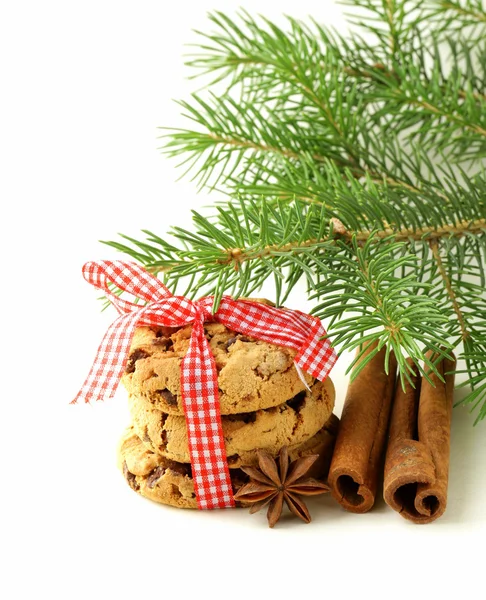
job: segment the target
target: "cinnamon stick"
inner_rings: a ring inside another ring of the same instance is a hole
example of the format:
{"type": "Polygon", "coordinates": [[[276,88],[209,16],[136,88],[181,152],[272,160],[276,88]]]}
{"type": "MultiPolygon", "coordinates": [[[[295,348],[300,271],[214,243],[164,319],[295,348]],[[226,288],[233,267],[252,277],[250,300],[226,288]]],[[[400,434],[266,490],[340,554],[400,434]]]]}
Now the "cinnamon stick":
{"type": "MultiPolygon", "coordinates": [[[[451,418],[454,383],[454,375],[446,373],[455,369],[455,361],[444,359],[436,366],[445,380],[444,384],[434,373],[429,375],[435,387],[424,378],[420,381],[417,376],[415,391],[409,383],[404,390],[398,384],[392,413],[384,477],[384,498],[387,504],[405,518],[417,523],[428,523],[440,517],[446,509],[449,465],[451,418]]],[[[433,352],[426,355],[435,361],[433,352]]]]}
{"type": "MultiPolygon", "coordinates": [[[[386,349],[382,348],[361,371],[353,382],[348,387],[328,479],[332,495],[348,511],[362,513],[372,508],[375,500],[378,474],[382,469],[391,404],[394,391],[397,364],[394,354],[390,353],[389,364],[389,374],[385,373],[384,364],[386,349]]],[[[368,345],[361,360],[376,348],[376,343],[368,345]]]]}

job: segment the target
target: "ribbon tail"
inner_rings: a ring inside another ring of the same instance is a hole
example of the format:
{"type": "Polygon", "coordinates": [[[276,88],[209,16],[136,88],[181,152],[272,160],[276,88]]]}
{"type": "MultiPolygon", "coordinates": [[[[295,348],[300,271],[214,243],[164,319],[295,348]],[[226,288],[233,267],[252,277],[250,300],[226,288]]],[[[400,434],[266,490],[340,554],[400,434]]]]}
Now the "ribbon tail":
{"type": "Polygon", "coordinates": [[[196,319],[193,326],[189,349],[181,364],[181,384],[188,437],[188,442],[197,501],[200,509],[229,508],[235,506],[226,454],[220,411],[218,391],[218,377],[214,359],[204,334],[202,320],[196,319]]]}
{"type": "Polygon", "coordinates": [[[330,343],[328,339],[320,339],[327,334],[320,321],[317,318],[309,335],[295,359],[295,364],[302,369],[321,381],[324,381],[329,374],[337,360],[337,355],[330,343]]]}
{"type": "Polygon", "coordinates": [[[99,347],[92,367],[83,385],[71,404],[76,404],[80,399],[87,403],[91,400],[100,400],[113,397],[116,391],[120,379],[124,371],[134,330],[141,316],[139,312],[121,315],[109,327],[99,347]]]}

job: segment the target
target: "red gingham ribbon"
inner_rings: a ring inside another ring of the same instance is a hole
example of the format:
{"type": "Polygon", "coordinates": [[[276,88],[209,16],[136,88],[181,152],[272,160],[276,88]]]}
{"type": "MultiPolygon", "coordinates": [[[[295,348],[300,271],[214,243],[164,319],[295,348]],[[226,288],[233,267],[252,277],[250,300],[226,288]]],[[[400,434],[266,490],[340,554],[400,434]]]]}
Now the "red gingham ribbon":
{"type": "Polygon", "coordinates": [[[222,429],[218,392],[217,375],[214,359],[204,333],[203,322],[218,321],[231,329],[267,342],[296,349],[295,363],[317,379],[324,380],[338,358],[327,339],[321,340],[326,333],[319,319],[298,311],[277,308],[250,301],[236,301],[224,295],[217,312],[212,314],[213,297],[205,297],[195,302],[180,296],[175,296],[155,277],[137,264],[118,261],[99,261],[85,263],[83,274],[87,281],[104,292],[121,315],[108,327],[88,376],[73,402],[83,399],[87,402],[113,396],[126,366],[132,338],[136,327],[144,325],[178,327],[193,323],[190,345],[181,365],[181,386],[195,489],[199,509],[234,507],[234,503],[222,429]],[[119,297],[110,290],[109,283],[145,301],[146,305],[136,304],[119,297]]]}

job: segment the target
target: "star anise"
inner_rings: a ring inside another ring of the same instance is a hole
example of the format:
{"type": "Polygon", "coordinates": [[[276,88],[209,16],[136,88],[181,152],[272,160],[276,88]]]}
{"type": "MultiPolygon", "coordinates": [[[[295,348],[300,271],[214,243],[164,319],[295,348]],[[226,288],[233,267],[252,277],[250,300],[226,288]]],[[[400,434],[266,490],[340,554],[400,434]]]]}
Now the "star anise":
{"type": "Polygon", "coordinates": [[[318,457],[318,455],[310,455],[298,459],[289,464],[288,447],[284,447],[279,451],[278,463],[268,452],[261,450],[257,451],[259,467],[240,467],[250,478],[249,483],[243,485],[235,495],[235,499],[247,503],[254,503],[250,510],[250,515],[268,505],[267,517],[270,527],[274,527],[281,515],[284,500],[291,512],[308,524],[311,520],[309,512],[304,502],[299,496],[309,496],[321,494],[329,491],[329,487],[325,484],[312,478],[305,476],[318,457]]]}

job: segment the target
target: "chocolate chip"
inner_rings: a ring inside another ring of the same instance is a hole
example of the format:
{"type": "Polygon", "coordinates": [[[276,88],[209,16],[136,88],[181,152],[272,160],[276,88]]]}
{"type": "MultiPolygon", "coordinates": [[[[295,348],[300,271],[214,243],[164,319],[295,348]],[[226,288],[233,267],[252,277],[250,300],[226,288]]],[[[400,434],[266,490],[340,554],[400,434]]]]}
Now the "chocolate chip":
{"type": "Polygon", "coordinates": [[[171,327],[163,326],[161,327],[153,327],[151,328],[154,332],[157,338],[161,338],[162,337],[166,338],[170,338],[171,335],[180,328],[178,327],[171,327]]]}
{"type": "Polygon", "coordinates": [[[161,465],[160,465],[154,469],[149,475],[147,479],[147,485],[151,490],[155,486],[157,482],[162,476],[165,473],[166,469],[161,465]]]}
{"type": "Polygon", "coordinates": [[[253,341],[248,337],[243,335],[237,335],[237,336],[229,338],[226,343],[225,346],[227,350],[231,345],[233,345],[238,339],[242,342],[249,342],[253,341]]]}
{"type": "Polygon", "coordinates": [[[305,403],[306,397],[306,392],[304,391],[300,391],[295,397],[285,403],[296,412],[300,412],[300,411],[305,403]]]}
{"type": "Polygon", "coordinates": [[[241,413],[233,415],[227,415],[226,414],[225,419],[230,421],[233,422],[242,422],[246,424],[253,423],[256,421],[256,412],[250,412],[248,413],[241,413]]]}
{"type": "Polygon", "coordinates": [[[165,468],[167,468],[184,476],[192,477],[191,465],[185,463],[181,463],[165,458],[164,463],[165,468]]]}
{"type": "Polygon", "coordinates": [[[253,423],[256,421],[256,412],[249,412],[251,413],[246,413],[241,415],[242,419],[246,424],[253,423]]]}
{"type": "Polygon", "coordinates": [[[165,449],[167,445],[168,440],[167,437],[167,432],[166,430],[162,430],[161,435],[161,440],[162,444],[161,449],[165,449]]]}
{"type": "Polygon", "coordinates": [[[239,455],[237,454],[232,455],[227,457],[227,461],[228,465],[231,465],[236,464],[239,459],[239,455]]]}
{"type": "Polygon", "coordinates": [[[225,345],[226,349],[227,349],[236,342],[237,337],[233,337],[228,339],[225,345]]]}
{"type": "Polygon", "coordinates": [[[165,423],[168,417],[168,415],[164,413],[161,413],[160,426],[161,433],[160,434],[161,445],[159,445],[159,449],[163,452],[166,448],[168,440],[167,433],[165,429],[165,423]]]}
{"type": "Polygon", "coordinates": [[[125,371],[127,374],[135,372],[135,365],[138,360],[148,357],[149,355],[145,350],[141,349],[136,349],[130,354],[125,371]]]}
{"type": "Polygon", "coordinates": [[[249,476],[240,469],[231,469],[231,477],[233,492],[235,493],[244,485],[249,482],[249,476]]]}
{"type": "Polygon", "coordinates": [[[161,349],[165,351],[171,350],[173,346],[173,342],[170,338],[162,337],[157,337],[152,340],[152,345],[156,346],[161,349]]]}
{"type": "Polygon", "coordinates": [[[127,464],[125,460],[123,467],[123,473],[129,485],[134,491],[138,491],[140,487],[136,480],[136,476],[128,470],[127,464]]]}
{"type": "Polygon", "coordinates": [[[177,396],[176,396],[170,392],[171,391],[167,389],[164,389],[160,390],[156,390],[155,393],[164,399],[167,404],[171,406],[177,406],[177,396]]]}

